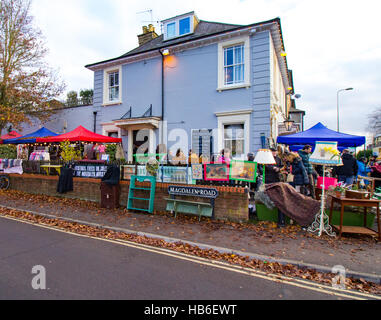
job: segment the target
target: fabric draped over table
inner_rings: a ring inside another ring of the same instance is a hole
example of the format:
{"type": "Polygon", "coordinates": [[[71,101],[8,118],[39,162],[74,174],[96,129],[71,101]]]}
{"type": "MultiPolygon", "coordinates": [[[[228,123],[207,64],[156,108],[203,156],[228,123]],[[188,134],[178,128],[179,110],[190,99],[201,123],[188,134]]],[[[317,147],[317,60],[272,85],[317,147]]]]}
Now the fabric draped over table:
{"type": "Polygon", "coordinates": [[[23,170],[22,165],[23,160],[17,159],[0,159],[0,170],[3,170],[5,174],[6,172],[7,174],[12,173],[23,174],[23,170]]]}
{"type": "Polygon", "coordinates": [[[60,193],[64,193],[68,192],[73,191],[73,169],[69,167],[63,167],[61,170],[61,175],[60,173],[59,179],[57,185],[57,192],[60,193]]]}
{"type": "Polygon", "coordinates": [[[309,197],[303,195],[299,193],[290,185],[286,183],[274,183],[265,185],[265,193],[279,210],[287,216],[302,226],[309,226],[314,221],[315,217],[319,213],[321,206],[320,201],[315,200],[309,197]]]}

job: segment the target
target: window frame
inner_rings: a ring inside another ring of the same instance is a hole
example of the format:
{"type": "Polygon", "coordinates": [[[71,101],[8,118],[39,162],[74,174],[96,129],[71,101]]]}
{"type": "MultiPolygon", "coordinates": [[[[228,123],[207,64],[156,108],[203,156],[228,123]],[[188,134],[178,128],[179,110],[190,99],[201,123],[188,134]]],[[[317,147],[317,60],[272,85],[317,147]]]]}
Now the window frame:
{"type": "Polygon", "coordinates": [[[218,45],[218,84],[217,91],[221,91],[225,90],[241,88],[247,88],[251,86],[251,81],[250,72],[251,68],[250,53],[250,40],[249,36],[232,39],[232,40],[221,42],[218,45]],[[242,63],[244,69],[243,74],[243,81],[238,83],[225,84],[225,50],[229,48],[240,46],[242,44],[244,52],[242,56],[243,60],[243,65],[242,63]]]}
{"type": "Polygon", "coordinates": [[[184,16],[176,18],[177,19],[170,20],[164,23],[164,31],[165,29],[164,36],[164,41],[167,40],[176,39],[174,38],[180,37],[191,34],[194,32],[194,15],[190,15],[188,16],[184,16]],[[189,32],[187,33],[180,34],[180,21],[185,19],[189,19],[189,32]],[[170,37],[168,35],[168,25],[170,25],[174,23],[175,25],[175,35],[170,37]]]}
{"type": "MultiPolygon", "coordinates": [[[[224,149],[225,143],[225,125],[243,124],[244,142],[244,149],[243,158],[245,158],[245,155],[249,152],[251,143],[251,132],[250,134],[251,117],[253,110],[248,108],[247,110],[239,110],[235,111],[219,112],[215,113],[217,118],[218,126],[218,142],[217,144],[218,150],[224,149]]],[[[233,159],[240,159],[243,157],[233,157],[233,159]]]]}
{"type": "Polygon", "coordinates": [[[175,20],[174,22],[169,22],[171,23],[166,24],[165,31],[166,29],[166,34],[168,39],[175,38],[177,34],[176,30],[177,30],[176,26],[177,27],[175,20]],[[172,25],[174,25],[174,35],[172,36],[168,36],[168,27],[172,25]]]}
{"type": "Polygon", "coordinates": [[[233,141],[241,141],[243,149],[242,153],[239,154],[239,158],[241,158],[245,156],[245,121],[238,123],[224,123],[223,126],[223,130],[224,134],[223,139],[223,149],[227,148],[230,149],[232,156],[234,155],[233,146],[233,141]],[[226,138],[226,130],[228,130],[227,127],[231,126],[235,126],[233,125],[238,125],[242,126],[242,130],[243,136],[242,138],[238,138],[237,136],[233,136],[230,138],[226,138]],[[227,140],[231,142],[231,147],[227,147],[226,144],[227,140]]]}
{"type": "Polygon", "coordinates": [[[122,102],[122,66],[117,66],[119,67],[113,67],[105,69],[104,68],[103,95],[103,106],[114,105],[123,103],[122,102]],[[118,89],[119,87],[118,95],[118,99],[112,100],[110,98],[110,91],[111,87],[110,84],[110,75],[117,73],[118,73],[118,89]]]}

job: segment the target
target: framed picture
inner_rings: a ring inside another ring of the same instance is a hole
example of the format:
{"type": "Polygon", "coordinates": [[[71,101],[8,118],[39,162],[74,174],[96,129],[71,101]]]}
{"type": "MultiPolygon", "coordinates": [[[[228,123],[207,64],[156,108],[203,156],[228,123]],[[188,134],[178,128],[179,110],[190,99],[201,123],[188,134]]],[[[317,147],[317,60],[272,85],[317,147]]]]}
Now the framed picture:
{"type": "Polygon", "coordinates": [[[209,164],[204,164],[204,179],[207,181],[229,181],[229,165],[225,163],[207,163],[209,164]]]}
{"type": "Polygon", "coordinates": [[[136,175],[136,166],[134,165],[124,165],[123,168],[122,173],[123,171],[123,179],[128,180],[130,180],[132,175],[136,175]]]}
{"type": "Polygon", "coordinates": [[[188,174],[189,174],[188,169],[190,168],[184,167],[166,166],[162,166],[158,171],[158,178],[160,182],[169,183],[176,183],[185,184],[189,183],[188,174]]]}
{"type": "Polygon", "coordinates": [[[101,160],[109,161],[110,157],[110,155],[108,154],[102,154],[101,156],[101,160]]]}
{"type": "Polygon", "coordinates": [[[230,164],[230,179],[233,180],[243,181],[250,182],[256,182],[257,168],[257,163],[249,161],[233,160],[232,160],[230,164]]]}
{"type": "Polygon", "coordinates": [[[192,164],[192,179],[195,180],[203,180],[204,176],[203,175],[203,165],[201,164],[192,164]]]}

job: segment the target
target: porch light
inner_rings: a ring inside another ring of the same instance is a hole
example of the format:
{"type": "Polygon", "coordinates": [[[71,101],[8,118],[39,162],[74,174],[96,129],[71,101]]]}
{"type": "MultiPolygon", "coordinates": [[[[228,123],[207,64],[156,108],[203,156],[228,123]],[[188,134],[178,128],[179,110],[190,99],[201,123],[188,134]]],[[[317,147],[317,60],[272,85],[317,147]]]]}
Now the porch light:
{"type": "Polygon", "coordinates": [[[162,52],[163,56],[168,56],[170,54],[169,49],[163,49],[162,52]]]}

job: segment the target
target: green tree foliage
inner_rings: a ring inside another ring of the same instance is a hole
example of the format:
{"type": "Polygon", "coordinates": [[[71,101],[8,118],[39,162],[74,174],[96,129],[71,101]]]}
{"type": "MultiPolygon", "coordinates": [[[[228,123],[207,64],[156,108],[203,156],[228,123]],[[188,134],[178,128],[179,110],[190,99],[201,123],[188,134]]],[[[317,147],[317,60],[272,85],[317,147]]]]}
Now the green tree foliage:
{"type": "Polygon", "coordinates": [[[115,144],[108,144],[106,147],[106,155],[107,153],[110,157],[109,161],[115,161],[116,157],[117,147],[115,144]]]}
{"type": "Polygon", "coordinates": [[[80,91],[80,96],[81,104],[84,105],[91,105],[93,102],[93,90],[91,89],[83,89],[81,90],[80,91]]]}
{"type": "Polygon", "coordinates": [[[361,159],[362,157],[366,157],[368,160],[373,154],[372,150],[365,150],[365,153],[364,150],[362,150],[358,152],[356,156],[357,160],[361,159]]]}
{"type": "Polygon", "coordinates": [[[68,140],[67,140],[60,143],[61,153],[61,157],[63,161],[68,162],[75,160],[80,159],[81,155],[81,154],[80,150],[76,150],[71,144],[68,140]]]}
{"type": "Polygon", "coordinates": [[[69,107],[74,107],[79,105],[78,94],[76,91],[71,91],[67,93],[67,98],[66,105],[69,107]]]}
{"type": "Polygon", "coordinates": [[[17,149],[15,145],[0,145],[0,159],[16,159],[17,157],[17,149]]]}

